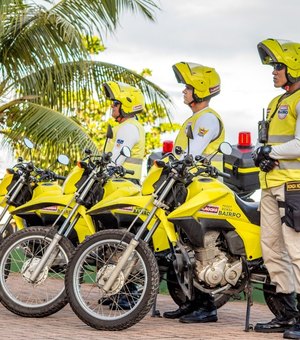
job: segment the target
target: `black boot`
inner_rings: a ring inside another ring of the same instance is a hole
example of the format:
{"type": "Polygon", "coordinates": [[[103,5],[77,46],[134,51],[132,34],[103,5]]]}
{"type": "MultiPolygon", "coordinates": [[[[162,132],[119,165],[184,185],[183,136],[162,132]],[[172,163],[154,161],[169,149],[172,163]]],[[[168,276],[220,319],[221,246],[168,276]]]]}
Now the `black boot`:
{"type": "Polygon", "coordinates": [[[198,308],[191,313],[183,316],[179,318],[179,321],[185,323],[200,323],[215,322],[218,320],[217,313],[217,309],[214,303],[214,298],[209,294],[204,293],[200,292],[202,293],[198,295],[197,300],[197,304],[198,308]]]}
{"type": "Polygon", "coordinates": [[[124,287],[124,292],[119,294],[117,299],[113,300],[110,305],[110,309],[115,310],[128,310],[132,309],[138,300],[140,296],[136,285],[132,283],[130,283],[126,286],[126,290],[124,287]]]}
{"type": "Polygon", "coordinates": [[[163,313],[163,317],[170,319],[175,319],[180,318],[180,317],[190,313],[196,309],[194,308],[197,308],[193,302],[189,300],[186,301],[188,302],[183,303],[177,310],[166,312],[163,313]]]}
{"type": "Polygon", "coordinates": [[[295,325],[298,312],[296,304],[295,293],[285,294],[281,293],[277,293],[276,298],[282,306],[282,310],[280,315],[276,316],[274,319],[269,322],[265,323],[257,323],[254,329],[256,332],[269,333],[275,333],[284,332],[288,329],[295,325]]]}
{"type": "Polygon", "coordinates": [[[295,325],[284,331],[284,333],[283,338],[290,339],[300,339],[300,325],[299,320],[295,325]]]}

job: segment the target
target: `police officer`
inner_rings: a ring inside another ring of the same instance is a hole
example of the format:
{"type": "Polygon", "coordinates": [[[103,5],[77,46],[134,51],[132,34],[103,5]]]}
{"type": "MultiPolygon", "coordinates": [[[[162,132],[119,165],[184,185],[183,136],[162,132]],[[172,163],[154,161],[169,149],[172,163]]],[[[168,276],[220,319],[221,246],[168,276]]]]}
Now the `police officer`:
{"type": "Polygon", "coordinates": [[[136,115],[142,112],[145,107],[144,97],[141,91],[137,88],[121,82],[113,81],[109,81],[103,84],[103,87],[106,97],[112,101],[112,116],[119,125],[113,128],[113,138],[109,140],[106,150],[108,152],[112,152],[112,161],[116,162],[119,165],[123,165],[125,169],[134,171],[134,175],[125,174],[127,178],[138,184],[141,178],[142,172],[142,166],[145,150],[145,132],[143,127],[137,119],[136,115]],[[120,152],[123,146],[127,146],[131,151],[131,156],[127,158],[122,155],[120,157],[120,152]]]}
{"type": "MultiPolygon", "coordinates": [[[[184,103],[189,106],[193,114],[184,123],[178,134],[175,142],[175,146],[181,146],[183,150],[187,151],[189,142],[189,153],[194,156],[199,155],[209,156],[217,151],[220,143],[224,141],[225,132],[223,124],[221,119],[217,112],[210,107],[210,99],[220,93],[220,77],[214,68],[209,67],[198,64],[185,62],[179,62],[172,67],[178,82],[186,85],[183,91],[184,99],[184,103]],[[193,139],[188,141],[186,134],[186,129],[189,124],[193,132],[193,139]]],[[[174,319],[179,318],[179,322],[190,323],[194,323],[213,322],[217,321],[217,310],[214,303],[214,298],[209,294],[197,291],[196,299],[192,301],[188,300],[175,311],[166,312],[162,315],[166,318],[174,319]]],[[[221,169],[221,159],[220,157],[214,165],[221,169]]]]}
{"type": "MultiPolygon", "coordinates": [[[[217,151],[220,143],[224,141],[225,132],[222,121],[218,113],[209,106],[210,99],[220,93],[220,77],[214,68],[209,67],[194,63],[181,62],[172,66],[178,82],[186,85],[183,91],[184,98],[184,103],[189,106],[193,114],[185,121],[177,136],[174,146],[181,146],[184,151],[187,151],[188,145],[190,154],[207,156],[211,155],[217,151]],[[188,140],[186,133],[186,128],[190,125],[193,132],[193,139],[188,140]]],[[[213,158],[214,164],[221,170],[222,168],[221,155],[218,155],[213,158]]]]}
{"type": "Polygon", "coordinates": [[[261,202],[261,242],[264,262],[269,272],[272,281],[276,286],[275,302],[281,306],[281,313],[268,323],[258,323],[255,327],[256,332],[284,332],[284,338],[293,339],[300,339],[300,332],[299,313],[296,306],[295,292],[300,294],[300,145],[300,44],[295,42],[272,39],[266,39],[258,44],[258,51],[263,64],[271,65],[273,69],[273,80],[275,88],[282,88],[284,93],[274,98],[270,103],[267,110],[267,121],[259,123],[259,139],[260,145],[254,154],[255,165],[260,167],[260,183],[262,191],[261,202]]]}

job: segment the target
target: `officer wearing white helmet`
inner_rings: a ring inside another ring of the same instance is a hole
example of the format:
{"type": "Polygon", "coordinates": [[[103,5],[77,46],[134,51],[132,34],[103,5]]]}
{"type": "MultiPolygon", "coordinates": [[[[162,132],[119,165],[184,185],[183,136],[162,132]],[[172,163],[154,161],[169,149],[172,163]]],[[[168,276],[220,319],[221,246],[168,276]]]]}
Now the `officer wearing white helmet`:
{"type": "MultiPolygon", "coordinates": [[[[179,132],[175,142],[175,146],[181,146],[183,150],[187,151],[188,141],[186,134],[186,129],[189,124],[193,132],[193,139],[189,140],[190,148],[188,152],[194,156],[199,155],[208,156],[217,152],[219,146],[224,140],[225,135],[224,128],[221,118],[218,113],[209,106],[210,101],[212,97],[220,94],[220,77],[214,68],[209,67],[194,63],[180,62],[172,67],[178,82],[186,85],[183,91],[184,99],[184,103],[190,107],[193,113],[185,122],[179,132]]],[[[218,320],[217,315],[217,309],[214,303],[214,299],[209,293],[203,293],[199,291],[195,300],[192,301],[188,300],[175,311],[165,312],[163,317],[173,319],[179,318],[179,322],[190,323],[198,323],[215,322],[218,320]]],[[[218,154],[213,159],[213,165],[222,170],[222,155],[218,154]]]]}
{"type": "Polygon", "coordinates": [[[106,97],[112,101],[112,117],[120,124],[113,129],[113,139],[109,140],[106,150],[112,152],[112,160],[117,161],[117,165],[123,165],[125,169],[134,171],[134,175],[127,174],[126,177],[136,183],[140,182],[142,171],[142,166],[145,150],[145,132],[143,127],[137,119],[136,115],[142,112],[145,107],[144,97],[140,89],[121,82],[113,81],[109,81],[103,84],[103,87],[106,97]],[[120,156],[120,150],[126,145],[131,151],[131,156],[127,158],[124,156],[120,156]]]}
{"type": "Polygon", "coordinates": [[[276,286],[276,294],[273,301],[281,306],[281,315],[266,323],[258,323],[255,327],[256,332],[284,332],[284,338],[291,339],[300,339],[300,316],[296,306],[295,292],[300,294],[300,90],[300,43],[271,39],[266,39],[258,44],[258,50],[262,63],[273,66],[273,80],[275,88],[282,88],[284,92],[273,99],[270,103],[267,110],[267,120],[259,122],[259,146],[253,156],[256,166],[260,166],[260,182],[262,190],[261,205],[261,242],[264,261],[272,281],[276,286]]]}

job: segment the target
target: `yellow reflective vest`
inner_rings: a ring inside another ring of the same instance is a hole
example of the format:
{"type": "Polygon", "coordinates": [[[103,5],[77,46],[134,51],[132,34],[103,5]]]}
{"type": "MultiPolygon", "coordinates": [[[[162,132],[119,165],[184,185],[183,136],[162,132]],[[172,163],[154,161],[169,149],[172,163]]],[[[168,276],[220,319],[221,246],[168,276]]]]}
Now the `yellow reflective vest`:
{"type": "MultiPolygon", "coordinates": [[[[135,125],[138,129],[139,133],[139,142],[135,144],[131,150],[131,156],[127,158],[122,165],[125,169],[134,171],[134,175],[126,174],[125,178],[130,178],[140,180],[142,173],[142,165],[144,157],[145,149],[145,132],[143,127],[137,119],[133,118],[130,118],[113,128],[113,138],[108,141],[106,149],[106,153],[112,151],[115,145],[117,133],[121,126],[123,127],[124,125],[131,124],[135,125]]],[[[130,129],[130,126],[127,128],[130,129]]]]}
{"type": "MultiPolygon", "coordinates": [[[[202,153],[202,156],[208,157],[217,151],[221,143],[224,142],[225,137],[225,133],[223,123],[218,113],[209,107],[208,107],[194,114],[189,118],[185,121],[176,138],[174,147],[179,146],[184,150],[186,150],[188,146],[188,139],[186,135],[186,129],[187,125],[191,125],[193,131],[197,120],[202,116],[207,113],[211,113],[215,115],[219,121],[220,127],[220,133],[215,139],[211,141],[202,153]]],[[[212,164],[220,170],[223,171],[223,158],[221,153],[219,153],[214,156],[212,160],[212,164]]],[[[192,155],[195,156],[197,155],[192,155]]]]}
{"type": "MultiPolygon", "coordinates": [[[[294,139],[295,135],[296,122],[297,118],[296,110],[296,106],[300,99],[300,91],[297,91],[289,96],[282,99],[278,105],[278,103],[281,96],[275,97],[268,106],[267,119],[270,120],[268,139],[267,145],[278,145],[294,139]],[[272,116],[275,111],[274,117],[272,116]]],[[[279,159],[279,165],[269,172],[267,173],[261,171],[259,175],[261,188],[264,189],[279,186],[290,181],[300,180],[300,158],[295,159],[279,159]]]]}

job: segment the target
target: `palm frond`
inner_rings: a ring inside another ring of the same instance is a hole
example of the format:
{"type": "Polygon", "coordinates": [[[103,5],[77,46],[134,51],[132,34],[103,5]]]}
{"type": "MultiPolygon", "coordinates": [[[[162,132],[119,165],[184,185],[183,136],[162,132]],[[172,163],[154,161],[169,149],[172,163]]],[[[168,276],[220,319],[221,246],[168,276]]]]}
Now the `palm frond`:
{"type": "Polygon", "coordinates": [[[56,111],[40,106],[36,104],[27,102],[23,104],[14,105],[9,108],[9,113],[7,117],[7,124],[10,129],[8,136],[11,140],[17,140],[22,137],[26,137],[30,139],[35,143],[40,145],[46,152],[50,148],[56,152],[60,151],[67,154],[74,154],[81,153],[86,148],[90,149],[96,154],[98,149],[86,132],[72,119],[63,115],[56,111]]]}
{"type": "Polygon", "coordinates": [[[32,74],[20,80],[19,84],[20,88],[19,91],[24,95],[34,95],[39,97],[38,102],[43,105],[52,107],[60,111],[67,107],[72,108],[76,107],[80,103],[85,102],[93,96],[98,96],[97,100],[104,103],[105,99],[103,96],[102,84],[107,81],[112,80],[121,81],[139,87],[145,95],[146,103],[155,109],[159,109],[164,108],[170,120],[171,120],[173,105],[169,95],[165,91],[155,84],[133,71],[118,65],[98,61],[85,61],[84,67],[78,63],[70,63],[60,65],[60,72],[56,71],[54,66],[46,70],[41,70],[38,75],[32,74]]]}

